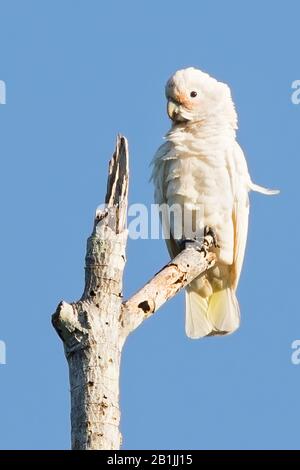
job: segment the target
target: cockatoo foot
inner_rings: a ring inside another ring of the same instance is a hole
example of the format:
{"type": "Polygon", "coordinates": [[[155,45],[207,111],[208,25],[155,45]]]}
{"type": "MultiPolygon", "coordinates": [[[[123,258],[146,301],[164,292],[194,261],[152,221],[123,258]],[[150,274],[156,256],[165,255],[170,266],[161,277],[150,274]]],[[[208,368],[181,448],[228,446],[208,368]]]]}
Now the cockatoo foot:
{"type": "Polygon", "coordinates": [[[203,234],[205,236],[197,238],[196,237],[192,239],[186,238],[181,239],[178,243],[179,247],[181,251],[188,247],[192,247],[198,251],[205,251],[205,256],[212,245],[216,248],[220,248],[217,242],[217,239],[215,230],[208,226],[205,226],[203,234]]]}
{"type": "Polygon", "coordinates": [[[203,245],[203,239],[201,239],[197,240],[196,238],[192,239],[186,238],[182,238],[178,243],[179,246],[181,251],[190,246],[191,247],[192,247],[199,251],[202,249],[203,245]]]}
{"type": "Polygon", "coordinates": [[[218,244],[216,232],[212,227],[206,226],[204,228],[204,239],[209,236],[212,237],[213,241],[213,246],[216,248],[220,248],[220,245],[218,244]]]}

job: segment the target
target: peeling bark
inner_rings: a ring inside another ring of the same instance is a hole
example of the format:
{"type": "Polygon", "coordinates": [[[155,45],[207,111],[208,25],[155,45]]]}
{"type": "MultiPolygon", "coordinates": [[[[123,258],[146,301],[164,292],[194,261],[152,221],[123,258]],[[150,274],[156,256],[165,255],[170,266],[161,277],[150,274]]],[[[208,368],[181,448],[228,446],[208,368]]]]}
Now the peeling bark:
{"type": "Polygon", "coordinates": [[[80,300],[73,303],[61,302],[52,317],[52,323],[63,342],[65,354],[69,367],[71,406],[72,449],[91,450],[101,449],[112,450],[119,449],[121,444],[119,397],[119,378],[121,354],[124,343],[129,334],[164,303],[199,275],[211,267],[214,262],[214,255],[207,251],[214,242],[210,235],[206,236],[199,251],[191,244],[158,273],[140,290],[130,299],[122,304],[122,286],[127,238],[126,222],[129,178],[127,140],[123,137],[118,137],[115,152],[109,165],[109,169],[105,207],[96,214],[93,231],[87,242],[84,292],[80,300]]]}

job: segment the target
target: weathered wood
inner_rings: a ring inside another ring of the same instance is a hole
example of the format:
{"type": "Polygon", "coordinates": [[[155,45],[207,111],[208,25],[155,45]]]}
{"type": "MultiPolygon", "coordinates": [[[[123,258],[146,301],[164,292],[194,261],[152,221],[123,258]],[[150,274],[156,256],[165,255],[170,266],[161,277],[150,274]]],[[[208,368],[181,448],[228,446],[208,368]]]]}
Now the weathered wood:
{"type": "Polygon", "coordinates": [[[127,231],[125,227],[128,195],[128,153],[127,142],[124,137],[118,137],[116,150],[110,163],[106,199],[106,204],[96,215],[93,231],[87,242],[85,277],[85,289],[80,301],[70,304],[64,302],[60,303],[52,320],[54,327],[63,341],[69,368],[71,403],[72,449],[119,449],[121,442],[121,435],[119,431],[120,412],[119,407],[119,377],[120,357],[124,339],[119,333],[119,317],[122,300],[122,282],[125,263],[125,251],[127,239],[127,231]]]}
{"type": "Polygon", "coordinates": [[[208,269],[213,266],[215,259],[215,254],[207,250],[213,245],[214,241],[212,235],[208,235],[203,239],[203,247],[198,251],[195,245],[191,244],[177,256],[151,279],[148,283],[127,301],[123,303],[120,317],[121,325],[125,330],[125,334],[128,334],[136,328],[147,318],[157,311],[166,301],[170,299],[193,280],[208,269]]]}
{"type": "Polygon", "coordinates": [[[148,283],[130,299],[122,304],[122,283],[125,264],[125,252],[127,240],[126,220],[128,197],[128,147],[125,137],[118,137],[115,152],[110,163],[105,206],[97,211],[93,231],[87,242],[84,294],[79,301],[73,303],[61,302],[52,317],[52,323],[63,342],[69,370],[71,406],[72,449],[90,450],[95,449],[119,449],[121,444],[119,397],[119,381],[120,363],[122,348],[127,337],[139,324],[196,277],[207,270],[214,262],[214,254],[207,252],[214,241],[210,235],[205,237],[201,251],[191,244],[166,266],[148,283]]]}

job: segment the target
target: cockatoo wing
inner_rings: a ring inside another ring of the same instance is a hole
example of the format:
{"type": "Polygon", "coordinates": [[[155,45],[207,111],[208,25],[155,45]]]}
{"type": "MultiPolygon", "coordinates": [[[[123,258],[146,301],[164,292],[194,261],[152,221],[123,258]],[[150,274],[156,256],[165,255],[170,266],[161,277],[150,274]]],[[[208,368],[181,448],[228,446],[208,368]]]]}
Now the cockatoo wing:
{"type": "MultiPolygon", "coordinates": [[[[167,204],[167,199],[165,191],[165,181],[166,163],[172,156],[172,148],[169,142],[164,142],[158,149],[151,163],[153,167],[151,178],[153,181],[155,189],[154,196],[155,203],[159,205],[163,204],[167,204]]],[[[179,254],[180,250],[177,244],[173,238],[171,233],[169,233],[165,240],[170,257],[173,258],[179,254]]],[[[160,216],[161,218],[161,211],[160,216]]]]}
{"type": "Polygon", "coordinates": [[[236,141],[232,150],[232,157],[229,156],[229,171],[231,179],[234,198],[232,217],[234,232],[234,238],[233,261],[231,276],[231,284],[233,289],[236,290],[240,276],[242,268],[245,252],[248,229],[249,205],[249,198],[248,193],[250,189],[249,184],[251,180],[249,175],[246,161],[242,150],[236,141]]]}
{"type": "Polygon", "coordinates": [[[156,204],[161,204],[166,202],[165,195],[164,187],[165,165],[165,161],[167,157],[171,147],[170,142],[166,142],[160,146],[156,152],[151,162],[151,166],[153,167],[151,176],[150,181],[152,180],[154,185],[155,192],[154,193],[154,199],[156,204]]]}
{"type": "Polygon", "coordinates": [[[247,237],[248,228],[249,206],[249,200],[245,201],[240,201],[236,200],[234,205],[233,214],[234,236],[234,254],[232,272],[232,288],[236,290],[240,276],[242,268],[245,252],[247,237]]]}
{"type": "Polygon", "coordinates": [[[232,274],[232,285],[233,289],[237,288],[238,283],[243,263],[246,245],[248,228],[249,206],[249,199],[248,192],[251,190],[267,195],[274,195],[279,193],[279,191],[266,188],[252,182],[249,173],[245,157],[241,148],[236,141],[233,150],[233,159],[229,158],[230,163],[229,166],[229,172],[231,177],[234,199],[233,215],[232,216],[234,228],[234,252],[232,274]]]}

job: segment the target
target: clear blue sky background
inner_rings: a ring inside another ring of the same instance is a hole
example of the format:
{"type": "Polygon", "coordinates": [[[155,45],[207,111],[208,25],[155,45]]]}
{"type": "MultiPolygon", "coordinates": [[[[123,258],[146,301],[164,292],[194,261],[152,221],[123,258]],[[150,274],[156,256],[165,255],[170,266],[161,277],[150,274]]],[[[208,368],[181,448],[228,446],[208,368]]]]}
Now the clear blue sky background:
{"type": "MultiPolygon", "coordinates": [[[[231,86],[239,115],[239,141],[245,150],[254,182],[281,189],[281,196],[269,198],[253,193],[248,247],[239,289],[242,318],[241,329],[233,336],[193,341],[185,337],[183,294],[168,303],[129,338],[123,355],[121,385],[123,449],[299,448],[299,387],[300,367],[291,364],[291,341],[300,338],[298,233],[299,229],[299,135],[300,107],[291,103],[291,82],[299,78],[299,2],[295,1],[156,1],[0,0],[0,79],[7,83],[7,105],[0,106],[1,206],[1,295],[0,338],[7,343],[7,365],[0,365],[0,447],[12,449],[69,448],[69,409],[68,374],[61,344],[50,323],[50,316],[61,299],[72,301],[80,297],[83,287],[85,244],[91,229],[95,207],[104,199],[107,166],[118,131],[129,138],[131,157],[130,202],[151,203],[153,190],[149,182],[149,163],[169,126],[165,110],[164,83],[176,69],[192,65],[203,69],[231,86]]],[[[125,293],[128,297],[169,259],[163,241],[129,240],[125,293]]]]}

